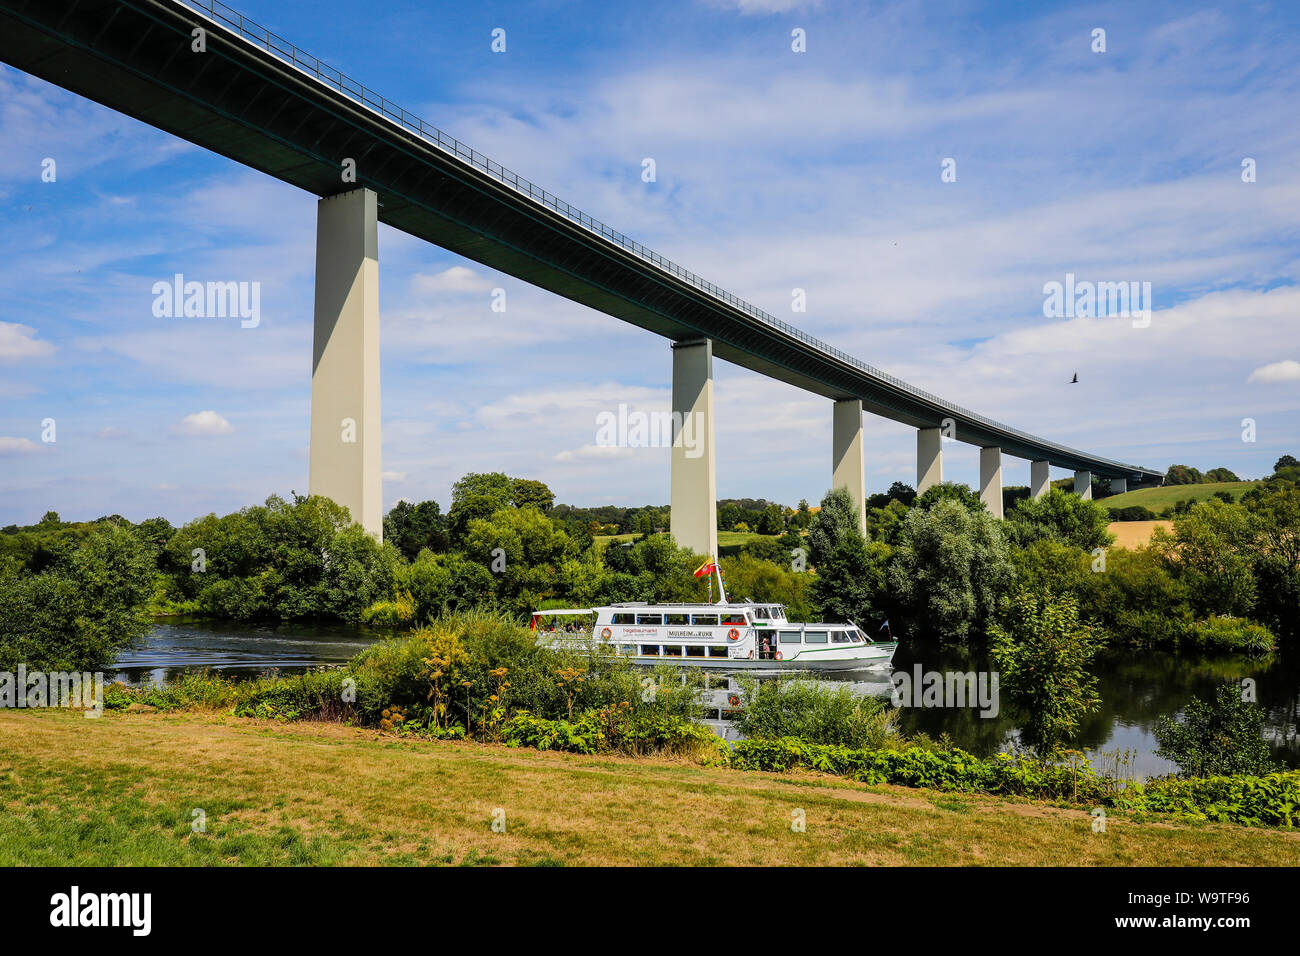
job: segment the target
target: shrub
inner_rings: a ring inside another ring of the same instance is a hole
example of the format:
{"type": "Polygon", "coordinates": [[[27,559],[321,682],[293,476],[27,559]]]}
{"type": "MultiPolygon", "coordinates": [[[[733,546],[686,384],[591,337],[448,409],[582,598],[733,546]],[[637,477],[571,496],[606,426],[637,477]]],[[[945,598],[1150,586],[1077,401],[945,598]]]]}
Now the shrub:
{"type": "Polygon", "coordinates": [[[844,683],[828,684],[812,680],[775,678],[759,680],[740,678],[745,705],[736,723],[737,729],[748,738],[772,738],[795,737],[815,743],[875,749],[902,746],[903,740],[897,729],[897,714],[879,698],[860,696],[844,683]]]}
{"type": "Polygon", "coordinates": [[[1000,621],[990,628],[992,658],[999,667],[1001,684],[1006,688],[1013,704],[1027,716],[1022,731],[1025,742],[1049,753],[1077,733],[1083,716],[1097,709],[1101,701],[1096,692],[1097,679],[1088,673],[1087,667],[1102,645],[1094,628],[1080,622],[1077,603],[1073,597],[1055,598],[1045,592],[1034,594],[1021,589],[1002,611],[1000,621]]]}
{"type": "Polygon", "coordinates": [[[1194,622],[1187,635],[1186,643],[1199,649],[1226,651],[1261,656],[1271,654],[1276,648],[1274,637],[1267,628],[1243,618],[1214,615],[1205,620],[1194,622]]]}
{"type": "Polygon", "coordinates": [[[1109,508],[1108,513],[1111,521],[1145,521],[1158,519],[1156,513],[1142,505],[1136,505],[1119,508],[1109,508]]]}
{"type": "Polygon", "coordinates": [[[1106,508],[1095,502],[1057,488],[1052,488],[1041,498],[1028,498],[1019,502],[1006,514],[1010,532],[1021,545],[1046,537],[1089,551],[1110,545],[1114,540],[1107,530],[1110,518],[1106,508]]]}
{"type": "Polygon", "coordinates": [[[1276,768],[1268,748],[1261,736],[1265,713],[1256,703],[1244,701],[1239,688],[1230,683],[1219,686],[1212,700],[1195,697],[1187,704],[1181,722],[1165,717],[1159,718],[1152,730],[1159,745],[1156,754],[1177,764],[1183,776],[1188,777],[1268,773],[1276,768]]]}

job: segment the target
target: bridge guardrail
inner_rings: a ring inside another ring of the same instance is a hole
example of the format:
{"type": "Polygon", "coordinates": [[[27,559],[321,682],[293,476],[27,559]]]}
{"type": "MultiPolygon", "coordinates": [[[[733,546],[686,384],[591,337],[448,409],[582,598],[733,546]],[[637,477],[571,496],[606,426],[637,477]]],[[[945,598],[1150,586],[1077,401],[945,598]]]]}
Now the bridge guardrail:
{"type": "Polygon", "coordinates": [[[1132,471],[1144,470],[1131,465],[1097,457],[1067,446],[1051,443],[954,404],[906,382],[832,346],[706,280],[594,218],[383,97],[218,0],[179,0],[179,2],[314,79],[335,89],[358,104],[398,124],[444,152],[469,163],[506,186],[673,275],[697,289],[748,314],[759,321],[905,393],[935,405],[939,411],[964,418],[1039,446],[1052,447],[1064,454],[1132,471]]]}

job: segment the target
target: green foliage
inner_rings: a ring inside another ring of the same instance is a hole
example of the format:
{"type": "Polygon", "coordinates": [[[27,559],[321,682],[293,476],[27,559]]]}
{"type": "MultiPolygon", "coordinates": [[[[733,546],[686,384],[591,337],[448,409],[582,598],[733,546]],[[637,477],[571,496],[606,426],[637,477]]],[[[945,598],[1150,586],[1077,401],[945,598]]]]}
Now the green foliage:
{"type": "Polygon", "coordinates": [[[990,627],[990,653],[999,670],[1001,686],[1008,692],[1012,704],[1026,715],[1021,732],[1025,742],[1048,754],[1077,734],[1082,717],[1098,708],[1100,700],[1096,693],[1097,680],[1086,669],[1102,645],[1098,633],[1080,621],[1077,602],[1073,597],[1054,597],[1045,591],[1037,594],[1021,589],[1001,612],[999,621],[990,627]]]}
{"type": "Polygon", "coordinates": [[[1258,704],[1244,700],[1240,688],[1226,684],[1219,687],[1210,701],[1196,696],[1186,705],[1181,722],[1165,716],[1157,720],[1152,732],[1159,744],[1156,754],[1176,763],[1184,777],[1200,777],[1239,774],[1257,775],[1272,772],[1275,767],[1266,742],[1261,738],[1265,714],[1258,704]]]}
{"type": "Polygon", "coordinates": [[[1108,508],[1108,514],[1111,521],[1142,521],[1157,520],[1157,515],[1149,509],[1140,505],[1117,508],[1108,508]]]}
{"type": "Polygon", "coordinates": [[[902,747],[905,741],[897,728],[897,712],[891,709],[880,698],[862,696],[844,683],[831,684],[805,679],[772,679],[755,680],[742,678],[743,708],[736,722],[737,729],[750,739],[794,737],[814,743],[873,749],[902,747]]]}
{"type": "Polygon", "coordinates": [[[788,559],[780,564],[747,556],[732,559],[725,563],[725,580],[729,597],[736,599],[750,599],[756,602],[775,602],[785,604],[790,621],[805,621],[813,619],[812,589],[813,575],[792,570],[788,559]]]}
{"type": "Polygon", "coordinates": [[[926,511],[933,509],[939,502],[953,501],[973,512],[985,511],[984,506],[977,493],[963,483],[941,482],[933,485],[915,499],[913,506],[926,511]]]}
{"type": "Polygon", "coordinates": [[[445,552],[449,545],[446,521],[437,502],[430,500],[414,504],[400,500],[383,520],[383,539],[394,546],[408,560],[414,560],[421,550],[428,549],[434,552],[445,552]]]}
{"type": "Polygon", "coordinates": [[[1268,629],[1247,619],[1227,616],[1212,615],[1207,620],[1194,622],[1187,636],[1186,645],[1205,650],[1215,650],[1259,656],[1270,655],[1276,648],[1275,639],[1268,629]]]}
{"type": "Polygon", "coordinates": [[[1027,498],[1020,501],[1007,514],[1008,528],[1017,542],[1023,546],[1043,538],[1050,538],[1087,551],[1108,546],[1114,540],[1107,530],[1110,519],[1109,512],[1102,505],[1056,488],[1052,488],[1040,498],[1027,498]]]}
{"type": "Polygon", "coordinates": [[[571,719],[546,719],[525,711],[516,712],[502,727],[502,740],[509,746],[592,754],[611,751],[637,755],[689,755],[710,762],[722,762],[728,749],[725,743],[706,728],[676,715],[633,713],[625,707],[616,706],[599,710],[589,710],[571,719]]]}
{"type": "Polygon", "coordinates": [[[519,615],[529,614],[552,588],[561,564],[566,558],[575,556],[576,551],[567,535],[537,508],[531,506],[522,508],[504,508],[494,513],[490,519],[474,519],[469,523],[464,541],[465,555],[492,572],[497,598],[504,607],[519,615]]]}
{"type": "Polygon", "coordinates": [[[1166,780],[1149,783],[1135,790],[1132,796],[1134,807],[1150,812],[1174,815],[1181,819],[1259,826],[1293,828],[1300,824],[1300,771],[1287,771],[1257,776],[1216,776],[1207,778],[1166,780]]]}
{"type": "Polygon", "coordinates": [[[1186,513],[1175,518],[1170,553],[1188,590],[1191,603],[1198,615],[1221,614],[1248,615],[1256,603],[1256,585],[1252,568],[1252,557],[1256,528],[1252,513],[1242,506],[1211,499],[1199,503],[1186,513]]]}
{"type": "Polygon", "coordinates": [[[291,503],[272,495],[263,506],[251,507],[223,517],[209,515],[184,525],[166,546],[168,570],[182,599],[196,601],[203,614],[233,620],[321,618],[357,622],[372,603],[392,596],[397,554],[393,546],[382,546],[351,520],[348,510],[325,498],[296,496],[291,503]],[[194,569],[200,559],[203,570],[194,569]]]}
{"type": "Polygon", "coordinates": [[[103,523],[78,539],[67,538],[51,557],[49,565],[39,573],[22,572],[0,579],[0,670],[13,671],[21,662],[30,670],[57,671],[94,671],[109,668],[120,651],[142,638],[149,624],[143,609],[152,594],[155,554],[131,529],[103,523]]]}
{"type": "Polygon", "coordinates": [[[904,521],[887,572],[888,590],[899,611],[901,622],[911,634],[936,637],[941,640],[962,642],[981,629],[991,617],[999,599],[1011,586],[1014,570],[1000,524],[985,510],[974,511],[955,500],[942,500],[929,509],[913,508],[904,521]]]}
{"type": "Polygon", "coordinates": [[[1160,647],[1177,648],[1188,635],[1194,616],[1187,587],[1160,546],[1147,546],[1135,549],[1112,548],[1106,553],[1105,572],[1085,574],[1080,580],[1079,595],[1084,616],[1105,628],[1114,643],[1139,648],[1160,647]]]}
{"type": "Polygon", "coordinates": [[[864,625],[874,617],[873,596],[883,591],[883,571],[878,552],[871,552],[860,529],[858,513],[847,491],[841,488],[830,491],[823,499],[820,510],[813,521],[808,539],[810,560],[816,569],[816,577],[812,585],[812,598],[822,620],[836,622],[856,622],[864,625]]]}

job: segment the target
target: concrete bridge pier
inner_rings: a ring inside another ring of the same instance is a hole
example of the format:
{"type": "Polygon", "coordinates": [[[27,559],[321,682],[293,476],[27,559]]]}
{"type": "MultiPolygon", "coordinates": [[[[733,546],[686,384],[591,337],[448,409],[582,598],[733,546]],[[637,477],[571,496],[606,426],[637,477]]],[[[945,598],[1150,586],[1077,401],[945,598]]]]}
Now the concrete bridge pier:
{"type": "Polygon", "coordinates": [[[1127,478],[1112,478],[1110,481],[1110,489],[1112,494],[1121,494],[1127,491],[1127,478]]]}
{"type": "Polygon", "coordinates": [[[938,427],[917,429],[917,483],[916,490],[918,495],[922,494],[930,487],[943,481],[942,470],[942,430],[938,427]]]}
{"type": "Polygon", "coordinates": [[[980,500],[994,517],[1000,519],[1004,517],[1002,486],[1001,453],[1000,447],[980,447],[980,500]]]}
{"type": "Polygon", "coordinates": [[[862,404],[861,399],[842,399],[835,402],[833,409],[833,437],[832,488],[843,488],[847,490],[857,512],[860,529],[865,536],[865,478],[863,441],[862,404]]]}
{"type": "Polygon", "coordinates": [[[1092,475],[1091,471],[1085,470],[1076,470],[1074,476],[1074,484],[1073,489],[1075,493],[1085,500],[1092,500],[1092,475]]]}
{"type": "Polygon", "coordinates": [[[308,493],[328,497],[349,509],[352,518],[376,539],[382,540],[382,501],[379,314],[377,247],[377,196],[372,190],[362,188],[319,200],[316,254],[312,385],[308,493]]]}
{"type": "Polygon", "coordinates": [[[672,409],[674,426],[671,462],[670,530],[678,545],[700,554],[717,557],[716,469],[715,458],[712,359],[712,342],[709,338],[673,343],[672,409]]]}
{"type": "Polygon", "coordinates": [[[1031,461],[1030,496],[1035,499],[1045,496],[1050,488],[1050,462],[1045,460],[1031,461]]]}

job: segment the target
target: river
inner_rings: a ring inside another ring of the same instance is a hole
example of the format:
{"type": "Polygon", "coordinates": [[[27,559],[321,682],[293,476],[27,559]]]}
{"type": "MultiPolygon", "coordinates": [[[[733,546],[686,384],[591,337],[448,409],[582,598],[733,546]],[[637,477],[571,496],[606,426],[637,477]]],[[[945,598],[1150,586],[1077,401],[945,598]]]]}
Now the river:
{"type": "MultiPolygon", "coordinates": [[[[1300,655],[1280,656],[1263,662],[1245,658],[1128,651],[1107,653],[1094,664],[1102,708],[1085,719],[1076,747],[1098,753],[1131,752],[1130,772],[1138,778],[1174,771],[1174,766],[1154,754],[1157,745],[1151,730],[1158,717],[1178,712],[1192,696],[1210,696],[1219,681],[1253,679],[1258,700],[1268,714],[1264,732],[1278,760],[1291,768],[1300,766],[1297,718],[1300,714],[1300,655]]],[[[185,670],[208,669],[230,675],[251,676],[273,670],[292,674],[313,666],[342,664],[390,631],[359,626],[282,624],[276,626],[178,620],[157,624],[141,646],[119,656],[117,678],[132,683],[162,683],[185,670]]],[[[978,755],[988,756],[1016,744],[1017,722],[1005,711],[994,718],[980,717],[977,708],[901,708],[901,728],[908,733],[924,732],[936,738],[946,732],[958,746],[978,755]]],[[[895,657],[894,668],[911,674],[918,663],[924,671],[988,671],[987,657],[964,649],[916,652],[904,644],[895,657]]],[[[850,682],[856,691],[875,696],[890,695],[889,672],[881,670],[821,677],[850,682]]],[[[1093,757],[1099,767],[1107,761],[1093,757]]]]}

